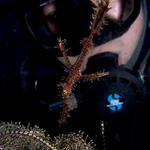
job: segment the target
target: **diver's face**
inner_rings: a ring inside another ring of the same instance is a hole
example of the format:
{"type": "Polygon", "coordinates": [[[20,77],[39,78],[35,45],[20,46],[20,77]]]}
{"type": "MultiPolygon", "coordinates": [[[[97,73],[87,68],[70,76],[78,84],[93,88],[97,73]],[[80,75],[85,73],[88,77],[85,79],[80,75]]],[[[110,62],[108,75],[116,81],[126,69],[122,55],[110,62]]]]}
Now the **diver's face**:
{"type": "MultiPolygon", "coordinates": [[[[142,7],[139,14],[139,15],[130,27],[127,32],[126,32],[121,36],[105,43],[94,47],[90,54],[86,56],[85,62],[82,67],[83,71],[86,67],[86,65],[89,58],[100,53],[107,52],[117,53],[119,57],[118,61],[119,65],[126,64],[132,55],[138,43],[142,32],[143,26],[143,22],[144,22],[143,18],[143,14],[142,7]]],[[[107,13],[108,17],[113,20],[117,22],[118,21],[125,21],[130,15],[133,10],[133,8],[134,0],[125,0],[127,1],[121,0],[111,0],[110,3],[111,8],[107,13]]],[[[49,26],[49,28],[52,32],[53,29],[55,33],[57,31],[57,27],[56,25],[51,23],[52,22],[48,22],[49,26]]],[[[51,6],[47,7],[43,7],[45,8],[42,10],[49,12],[53,12],[56,10],[52,9],[47,9],[51,6]]],[[[70,55],[70,59],[73,64],[76,60],[78,56],[72,57],[70,55]]],[[[64,63],[64,59],[61,57],[57,58],[62,62],[64,63]]]]}
{"type": "MultiPolygon", "coordinates": [[[[142,7],[139,14],[139,16],[137,18],[130,27],[126,33],[125,33],[121,36],[106,43],[99,46],[95,47],[93,51],[88,57],[90,57],[99,53],[105,52],[107,51],[111,52],[116,53],[119,55],[119,65],[126,64],[132,55],[138,43],[141,36],[142,31],[143,27],[143,22],[144,22],[143,18],[143,14],[142,7]]],[[[115,12],[114,13],[115,15],[115,12]]]]}

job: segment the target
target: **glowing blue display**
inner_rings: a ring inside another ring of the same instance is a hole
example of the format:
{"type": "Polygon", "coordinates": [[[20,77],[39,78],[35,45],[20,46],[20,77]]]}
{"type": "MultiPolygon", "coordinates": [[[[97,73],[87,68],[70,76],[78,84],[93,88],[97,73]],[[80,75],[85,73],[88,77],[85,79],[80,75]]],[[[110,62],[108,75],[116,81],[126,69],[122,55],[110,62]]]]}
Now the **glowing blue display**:
{"type": "Polygon", "coordinates": [[[121,110],[122,106],[123,106],[123,102],[120,102],[120,100],[121,96],[119,94],[113,93],[115,94],[110,94],[107,99],[107,101],[110,103],[106,106],[110,108],[109,109],[113,111],[117,111],[121,110]]]}

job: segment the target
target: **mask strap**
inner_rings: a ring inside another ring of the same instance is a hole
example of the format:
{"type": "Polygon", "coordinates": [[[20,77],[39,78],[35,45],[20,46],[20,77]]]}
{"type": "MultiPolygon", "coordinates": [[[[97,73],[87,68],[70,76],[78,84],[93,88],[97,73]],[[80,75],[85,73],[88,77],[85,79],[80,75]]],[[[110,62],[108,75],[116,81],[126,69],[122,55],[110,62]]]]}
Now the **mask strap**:
{"type": "Polygon", "coordinates": [[[131,69],[132,68],[133,70],[140,71],[142,70],[147,60],[149,54],[148,50],[149,48],[148,44],[149,46],[149,41],[148,37],[150,36],[149,34],[148,27],[148,20],[147,15],[148,17],[147,7],[146,7],[147,5],[145,0],[141,1],[142,3],[143,12],[144,18],[144,25],[142,34],[138,43],[137,47],[134,52],[127,64],[126,66],[131,69]]]}

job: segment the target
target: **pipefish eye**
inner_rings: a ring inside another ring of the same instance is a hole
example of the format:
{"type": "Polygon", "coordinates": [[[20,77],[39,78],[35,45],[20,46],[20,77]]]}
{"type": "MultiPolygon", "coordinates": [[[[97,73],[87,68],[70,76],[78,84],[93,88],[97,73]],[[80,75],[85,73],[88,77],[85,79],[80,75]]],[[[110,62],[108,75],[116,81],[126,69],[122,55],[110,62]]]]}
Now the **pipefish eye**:
{"type": "Polygon", "coordinates": [[[63,94],[67,95],[69,93],[68,90],[63,90],[63,94]]]}

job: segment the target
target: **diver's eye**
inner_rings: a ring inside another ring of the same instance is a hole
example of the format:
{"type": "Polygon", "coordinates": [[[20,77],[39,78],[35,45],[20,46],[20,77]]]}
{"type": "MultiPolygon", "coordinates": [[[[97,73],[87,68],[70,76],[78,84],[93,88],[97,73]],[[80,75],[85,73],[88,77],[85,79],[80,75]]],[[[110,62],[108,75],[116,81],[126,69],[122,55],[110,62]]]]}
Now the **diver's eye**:
{"type": "Polygon", "coordinates": [[[107,16],[117,21],[126,21],[131,14],[134,8],[134,2],[135,4],[134,0],[124,0],[126,1],[122,0],[111,0],[110,2],[110,6],[111,8],[108,12],[107,14],[109,15],[107,16]]]}
{"type": "Polygon", "coordinates": [[[56,22],[56,13],[54,13],[54,14],[46,16],[47,21],[54,22],[56,22]]]}
{"type": "Polygon", "coordinates": [[[43,6],[42,10],[44,18],[45,18],[46,24],[48,31],[49,31],[54,34],[57,34],[57,30],[56,15],[56,10],[55,1],[54,0],[50,0],[45,6],[43,6]]]}
{"type": "Polygon", "coordinates": [[[54,2],[51,2],[47,3],[44,7],[43,5],[42,11],[43,9],[43,13],[45,16],[52,15],[55,13],[56,9],[55,3],[54,2]]]}

